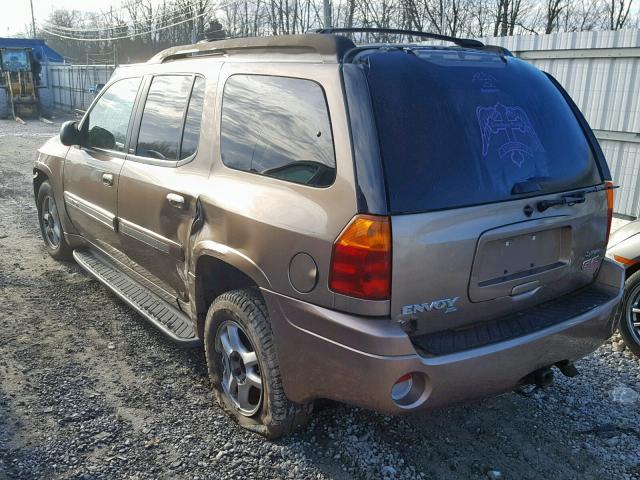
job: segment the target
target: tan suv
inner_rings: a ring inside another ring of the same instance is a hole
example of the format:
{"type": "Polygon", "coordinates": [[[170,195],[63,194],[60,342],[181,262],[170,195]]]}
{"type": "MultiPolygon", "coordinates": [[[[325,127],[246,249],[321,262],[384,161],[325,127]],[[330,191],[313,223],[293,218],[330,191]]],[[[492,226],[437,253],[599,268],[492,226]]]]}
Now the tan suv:
{"type": "Polygon", "coordinates": [[[244,426],[273,438],[288,433],[307,419],[314,399],[328,398],[393,414],[501,393],[527,383],[549,384],[554,366],[570,377],[578,373],[572,363],[598,347],[615,330],[615,313],[622,296],[624,269],[604,257],[613,204],[609,170],[594,136],[576,106],[553,78],[500,48],[484,46],[477,41],[413,33],[454,43],[450,46],[383,44],[357,46],[339,31],[314,34],[233,40],[170,48],[143,64],[118,69],[80,122],[69,122],[41,148],[34,169],[34,186],[44,242],[54,258],[74,260],[169,337],[185,344],[203,344],[215,393],[220,404],[244,426]]]}

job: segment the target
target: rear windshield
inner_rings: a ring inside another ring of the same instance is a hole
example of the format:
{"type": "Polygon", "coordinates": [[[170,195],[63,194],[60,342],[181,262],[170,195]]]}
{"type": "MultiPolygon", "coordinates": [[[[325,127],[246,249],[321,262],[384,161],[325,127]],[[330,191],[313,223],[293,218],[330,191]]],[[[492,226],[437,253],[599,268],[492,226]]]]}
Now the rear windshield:
{"type": "Polygon", "coordinates": [[[560,92],[544,74],[525,62],[509,57],[504,58],[492,53],[433,50],[380,52],[367,55],[364,65],[372,98],[389,198],[391,213],[413,213],[489,203],[595,185],[602,181],[590,147],[576,118],[560,92]]]}

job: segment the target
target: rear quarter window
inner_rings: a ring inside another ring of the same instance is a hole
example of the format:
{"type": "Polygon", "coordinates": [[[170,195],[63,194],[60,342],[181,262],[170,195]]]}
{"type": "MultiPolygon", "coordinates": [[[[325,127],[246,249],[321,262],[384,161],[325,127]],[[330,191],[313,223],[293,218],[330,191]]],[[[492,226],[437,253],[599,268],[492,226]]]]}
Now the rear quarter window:
{"type": "Polygon", "coordinates": [[[510,57],[502,58],[492,53],[469,53],[426,50],[418,53],[390,52],[370,54],[364,67],[371,93],[390,205],[392,213],[413,213],[503,201],[525,196],[539,195],[598,184],[602,181],[589,144],[574,114],[562,95],[545,74],[525,62],[510,57]],[[515,185],[527,183],[524,194],[515,185]]]}
{"type": "Polygon", "coordinates": [[[227,81],[224,88],[221,121],[221,154],[223,163],[231,168],[301,184],[317,187],[326,187],[333,183],[336,173],[336,167],[331,126],[325,97],[322,87],[311,80],[259,75],[232,75],[227,81]]]}

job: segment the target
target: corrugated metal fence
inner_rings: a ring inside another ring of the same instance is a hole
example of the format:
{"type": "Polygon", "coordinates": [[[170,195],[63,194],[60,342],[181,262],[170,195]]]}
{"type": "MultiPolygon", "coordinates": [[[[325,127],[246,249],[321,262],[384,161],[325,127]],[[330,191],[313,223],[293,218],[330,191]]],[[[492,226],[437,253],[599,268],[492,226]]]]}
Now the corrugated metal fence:
{"type": "Polygon", "coordinates": [[[56,65],[47,67],[48,80],[51,93],[53,106],[66,111],[82,110],[86,110],[95,97],[95,86],[98,84],[105,84],[108,80],[113,72],[115,67],[112,65],[56,65]]]}
{"type": "Polygon", "coordinates": [[[640,217],[640,30],[630,30],[594,32],[564,33],[481,39],[485,43],[503,46],[512,51],[515,55],[532,63],[537,67],[552,74],[565,88],[585,115],[601,144],[611,169],[615,182],[622,187],[616,191],[615,213],[632,217],[640,217]]]}

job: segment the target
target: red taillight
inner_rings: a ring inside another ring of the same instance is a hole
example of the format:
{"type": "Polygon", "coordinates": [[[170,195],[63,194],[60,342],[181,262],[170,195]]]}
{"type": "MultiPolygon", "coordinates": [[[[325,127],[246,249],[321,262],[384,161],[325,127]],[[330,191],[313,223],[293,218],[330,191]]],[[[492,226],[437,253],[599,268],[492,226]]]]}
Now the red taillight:
{"type": "Polygon", "coordinates": [[[329,279],[329,288],[335,292],[346,295],[371,300],[387,300],[390,296],[391,270],[391,235],[389,218],[369,215],[357,215],[348,225],[338,237],[334,244],[329,279]]]}
{"type": "Polygon", "coordinates": [[[605,183],[606,189],[607,201],[607,205],[608,211],[607,209],[608,220],[605,240],[608,244],[611,229],[613,213],[614,203],[614,195],[613,182],[607,180],[605,183]]]}

